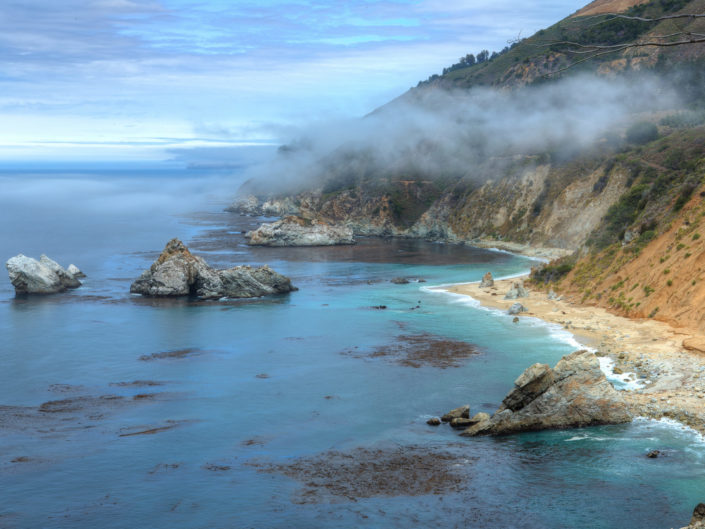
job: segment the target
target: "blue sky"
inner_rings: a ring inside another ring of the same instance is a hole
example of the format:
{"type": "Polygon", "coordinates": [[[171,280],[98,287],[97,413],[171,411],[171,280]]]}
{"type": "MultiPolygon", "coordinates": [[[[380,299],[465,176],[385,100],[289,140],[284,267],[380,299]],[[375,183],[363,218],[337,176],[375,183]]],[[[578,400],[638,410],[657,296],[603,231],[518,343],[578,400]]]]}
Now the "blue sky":
{"type": "Polygon", "coordinates": [[[196,147],[275,141],[291,124],[363,115],[470,52],[499,50],[518,35],[528,36],[579,9],[584,1],[510,2],[506,0],[364,0],[360,1],[292,0],[5,0],[0,5],[0,117],[4,125],[0,131],[0,160],[45,159],[159,159],[172,147],[196,147]]]}

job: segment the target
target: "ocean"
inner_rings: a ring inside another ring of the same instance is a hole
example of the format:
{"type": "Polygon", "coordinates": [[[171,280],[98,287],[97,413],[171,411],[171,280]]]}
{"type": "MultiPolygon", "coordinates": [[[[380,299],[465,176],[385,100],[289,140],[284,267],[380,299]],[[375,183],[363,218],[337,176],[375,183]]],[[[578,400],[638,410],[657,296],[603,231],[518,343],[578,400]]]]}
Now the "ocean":
{"type": "Polygon", "coordinates": [[[488,528],[667,528],[684,526],[705,492],[705,445],[700,435],[670,423],[640,420],[628,425],[525,434],[499,438],[463,438],[447,426],[430,427],[425,420],[467,403],[473,413],[494,411],[523,369],[536,362],[552,364],[577,346],[567,331],[526,318],[514,324],[511,317],[478,307],[472,300],[438,291],[437,285],[479,280],[488,270],[497,278],[527,271],[534,261],[503,252],[409,240],[361,239],[356,246],[308,249],[248,248],[242,232],[266,221],[223,211],[238,182],[237,172],[169,168],[3,170],[0,174],[0,247],[4,261],[20,252],[37,258],[44,252],[64,266],[74,263],[88,275],[81,289],[48,297],[16,298],[9,280],[0,282],[0,527],[276,528],[439,527],[488,528]],[[154,260],[171,237],[178,237],[215,267],[265,264],[290,277],[299,290],[286,296],[209,303],[146,299],[128,294],[130,284],[154,260]],[[662,451],[658,460],[644,457],[651,448],[662,451]],[[409,284],[392,284],[395,277],[410,278],[409,284]]]}

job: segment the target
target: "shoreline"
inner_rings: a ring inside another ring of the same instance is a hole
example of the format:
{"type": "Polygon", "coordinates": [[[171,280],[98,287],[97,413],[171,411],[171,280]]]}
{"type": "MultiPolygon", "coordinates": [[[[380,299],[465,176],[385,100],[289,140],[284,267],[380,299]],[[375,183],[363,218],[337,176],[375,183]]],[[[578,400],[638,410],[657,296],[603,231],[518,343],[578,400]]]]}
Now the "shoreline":
{"type": "Polygon", "coordinates": [[[514,303],[519,302],[529,309],[517,318],[535,318],[549,324],[559,326],[573,336],[578,343],[595,351],[612,384],[621,385],[634,417],[674,420],[705,435],[705,355],[686,350],[682,341],[689,339],[705,339],[700,335],[686,329],[675,328],[666,323],[648,319],[632,319],[612,314],[602,308],[581,305],[567,300],[549,300],[546,292],[529,290],[528,297],[508,300],[503,296],[519,278],[495,279],[493,287],[481,288],[479,282],[432,287],[433,290],[471,297],[483,307],[505,312],[514,303]]]}

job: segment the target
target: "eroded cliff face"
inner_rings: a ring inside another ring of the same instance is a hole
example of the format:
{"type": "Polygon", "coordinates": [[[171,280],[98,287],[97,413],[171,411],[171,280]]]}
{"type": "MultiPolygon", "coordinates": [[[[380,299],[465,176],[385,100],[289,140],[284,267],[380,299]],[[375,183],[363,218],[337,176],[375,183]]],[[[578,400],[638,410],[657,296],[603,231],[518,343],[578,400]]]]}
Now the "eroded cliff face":
{"type": "Polygon", "coordinates": [[[610,207],[625,192],[627,176],[621,168],[582,161],[555,167],[548,164],[534,164],[529,160],[503,177],[480,182],[459,182],[440,190],[438,183],[421,180],[395,180],[369,187],[362,185],[330,193],[317,190],[284,197],[244,197],[235,202],[229,209],[243,213],[282,216],[292,214],[351,227],[356,235],[409,237],[452,242],[464,242],[522,250],[521,245],[557,249],[548,255],[560,255],[579,249],[610,207]]]}
{"type": "MultiPolygon", "coordinates": [[[[618,314],[639,318],[651,318],[667,322],[676,327],[682,327],[705,332],[705,206],[705,186],[695,190],[692,197],[678,214],[670,219],[667,229],[641,248],[633,246],[639,241],[623,242],[621,249],[612,246],[599,253],[587,255],[580,259],[572,270],[559,284],[554,286],[559,292],[585,304],[600,306],[618,314]]],[[[692,347],[705,352],[705,342],[692,347]]]]}

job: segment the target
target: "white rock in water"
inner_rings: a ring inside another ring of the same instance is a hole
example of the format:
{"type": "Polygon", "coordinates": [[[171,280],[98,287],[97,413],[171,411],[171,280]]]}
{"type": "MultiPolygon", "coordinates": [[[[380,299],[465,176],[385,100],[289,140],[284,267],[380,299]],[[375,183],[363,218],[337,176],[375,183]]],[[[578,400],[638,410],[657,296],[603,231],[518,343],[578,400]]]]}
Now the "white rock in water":
{"type": "Polygon", "coordinates": [[[246,236],[250,245],[271,246],[319,246],[346,245],[355,243],[353,230],[348,226],[330,225],[320,221],[304,219],[300,217],[288,216],[281,220],[271,223],[263,224],[255,230],[248,232],[246,236]]]}
{"type": "Polygon", "coordinates": [[[6,267],[8,271],[10,280],[18,294],[49,294],[62,292],[70,288],[77,288],[82,284],[65,270],[57,263],[44,255],[38,260],[20,254],[6,261],[6,267]]]}
{"type": "Polygon", "coordinates": [[[80,278],[84,278],[87,276],[80,269],[73,264],[70,264],[67,268],[66,270],[69,275],[76,279],[80,278]]]}

